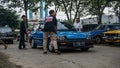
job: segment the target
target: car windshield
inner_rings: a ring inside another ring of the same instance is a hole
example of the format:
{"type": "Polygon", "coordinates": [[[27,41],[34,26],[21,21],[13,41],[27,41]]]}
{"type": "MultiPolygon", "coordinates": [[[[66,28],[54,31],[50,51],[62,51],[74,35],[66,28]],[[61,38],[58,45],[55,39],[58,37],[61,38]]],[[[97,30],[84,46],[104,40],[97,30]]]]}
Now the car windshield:
{"type": "Polygon", "coordinates": [[[0,33],[4,33],[11,32],[13,30],[11,28],[7,27],[0,27],[0,33]]]}
{"type": "MultiPolygon", "coordinates": [[[[59,30],[63,29],[68,30],[69,29],[73,29],[73,26],[71,24],[64,22],[58,22],[57,25],[57,29],[59,30]]],[[[42,28],[43,30],[44,26],[44,22],[41,23],[40,21],[39,26],[37,24],[36,27],[37,29],[42,28]]]]}
{"type": "Polygon", "coordinates": [[[58,22],[57,25],[58,25],[57,28],[60,29],[73,29],[73,26],[70,24],[66,22],[58,22]]]}

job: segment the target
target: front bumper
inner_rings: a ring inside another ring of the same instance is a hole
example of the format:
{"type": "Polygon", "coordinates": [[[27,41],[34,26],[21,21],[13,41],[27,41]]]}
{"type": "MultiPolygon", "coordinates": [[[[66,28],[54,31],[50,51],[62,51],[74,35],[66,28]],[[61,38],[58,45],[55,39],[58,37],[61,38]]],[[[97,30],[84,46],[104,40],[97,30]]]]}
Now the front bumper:
{"type": "Polygon", "coordinates": [[[78,40],[72,39],[74,40],[58,40],[58,46],[61,47],[65,47],[78,48],[93,48],[93,41],[84,39],[76,39],[78,40]]]}
{"type": "Polygon", "coordinates": [[[12,40],[16,38],[14,37],[0,37],[1,40],[7,40],[11,39],[12,40]]]}
{"type": "Polygon", "coordinates": [[[115,39],[117,40],[111,40],[105,39],[105,42],[109,42],[120,43],[120,40],[115,39]]]}
{"type": "Polygon", "coordinates": [[[103,37],[103,38],[105,42],[109,42],[120,43],[120,38],[108,37],[103,37]]]}

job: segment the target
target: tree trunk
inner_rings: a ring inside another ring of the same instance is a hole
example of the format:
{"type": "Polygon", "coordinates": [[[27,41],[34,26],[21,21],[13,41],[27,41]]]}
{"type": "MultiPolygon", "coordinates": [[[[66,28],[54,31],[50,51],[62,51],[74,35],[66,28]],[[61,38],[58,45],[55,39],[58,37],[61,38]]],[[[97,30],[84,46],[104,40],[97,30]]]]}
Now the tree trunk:
{"type": "Polygon", "coordinates": [[[24,9],[26,17],[27,17],[26,26],[28,29],[28,18],[27,14],[28,6],[28,0],[23,0],[24,2],[23,1],[24,5],[24,9]]]}
{"type": "Polygon", "coordinates": [[[98,24],[102,24],[102,15],[100,13],[98,16],[98,24]]]}
{"type": "Polygon", "coordinates": [[[69,23],[71,23],[68,12],[67,7],[64,1],[65,0],[62,0],[63,5],[65,10],[65,13],[67,17],[69,23]]]}
{"type": "Polygon", "coordinates": [[[71,22],[69,23],[72,23],[72,9],[73,3],[71,2],[69,14],[70,14],[70,20],[71,22]]]}
{"type": "Polygon", "coordinates": [[[77,14],[81,14],[79,12],[80,3],[80,0],[79,1],[78,5],[76,1],[76,10],[75,15],[73,21],[74,22],[75,22],[75,18],[79,15],[77,14]]]}

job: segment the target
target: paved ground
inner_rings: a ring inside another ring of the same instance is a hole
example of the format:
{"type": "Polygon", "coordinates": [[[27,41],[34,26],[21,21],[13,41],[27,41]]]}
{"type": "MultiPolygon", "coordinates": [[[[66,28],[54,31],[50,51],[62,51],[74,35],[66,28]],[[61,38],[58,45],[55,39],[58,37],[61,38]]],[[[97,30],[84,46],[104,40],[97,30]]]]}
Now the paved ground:
{"type": "Polygon", "coordinates": [[[82,52],[78,50],[71,51],[69,50],[63,51],[61,55],[56,55],[52,53],[48,53],[47,55],[42,54],[42,49],[31,49],[29,45],[26,47],[29,49],[25,50],[18,50],[18,42],[16,42],[12,45],[13,44],[9,45],[8,44],[8,49],[6,50],[5,51],[1,45],[0,50],[0,51],[10,56],[10,61],[16,63],[18,65],[22,65],[23,67],[24,68],[120,68],[120,47],[115,47],[111,46],[113,47],[107,46],[97,45],[93,48],[91,49],[87,52],[82,52]]]}

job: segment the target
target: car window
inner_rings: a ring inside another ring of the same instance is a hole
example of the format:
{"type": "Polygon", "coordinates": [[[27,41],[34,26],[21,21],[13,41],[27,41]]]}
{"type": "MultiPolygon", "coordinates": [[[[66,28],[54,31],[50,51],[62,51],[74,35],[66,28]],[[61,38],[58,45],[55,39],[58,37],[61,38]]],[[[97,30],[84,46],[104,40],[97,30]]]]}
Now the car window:
{"type": "Polygon", "coordinates": [[[0,27],[0,33],[12,32],[11,31],[13,30],[11,28],[7,27],[0,27]]]}
{"type": "Polygon", "coordinates": [[[82,32],[83,31],[91,31],[95,29],[98,25],[99,24],[86,24],[84,25],[83,26],[82,32]]]}
{"type": "MultiPolygon", "coordinates": [[[[65,22],[59,22],[66,27],[68,29],[75,29],[74,26],[69,23],[65,22]]],[[[59,26],[59,25],[58,24],[58,26],[59,26]]],[[[62,29],[62,28],[61,27],[61,29],[62,29]]]]}
{"type": "Polygon", "coordinates": [[[94,29],[98,30],[104,30],[105,26],[106,25],[100,25],[96,28],[94,29]]]}
{"type": "Polygon", "coordinates": [[[68,29],[65,25],[59,22],[58,21],[57,26],[58,24],[57,29],[68,29]]]}
{"type": "Polygon", "coordinates": [[[120,29],[120,25],[109,25],[108,27],[110,30],[119,29],[120,29]]]}

